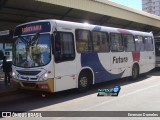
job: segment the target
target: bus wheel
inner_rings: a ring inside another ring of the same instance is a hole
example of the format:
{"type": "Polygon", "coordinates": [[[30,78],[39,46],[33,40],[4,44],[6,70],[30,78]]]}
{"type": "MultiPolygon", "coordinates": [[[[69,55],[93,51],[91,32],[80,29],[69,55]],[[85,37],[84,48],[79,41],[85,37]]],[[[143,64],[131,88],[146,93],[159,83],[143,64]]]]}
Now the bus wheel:
{"type": "Polygon", "coordinates": [[[133,65],[132,70],[132,77],[131,75],[132,79],[132,80],[136,80],[138,78],[139,74],[139,69],[137,65],[133,65]]]}
{"type": "Polygon", "coordinates": [[[89,85],[89,81],[87,75],[83,73],[81,73],[78,80],[78,91],[80,92],[84,92],[88,90],[89,85]]]}

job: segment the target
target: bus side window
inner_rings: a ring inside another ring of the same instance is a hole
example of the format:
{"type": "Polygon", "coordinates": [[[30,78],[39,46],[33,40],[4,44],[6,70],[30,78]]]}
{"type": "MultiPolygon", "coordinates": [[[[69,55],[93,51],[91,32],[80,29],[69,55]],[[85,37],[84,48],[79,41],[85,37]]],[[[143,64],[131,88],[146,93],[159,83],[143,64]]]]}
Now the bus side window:
{"type": "Polygon", "coordinates": [[[110,36],[110,48],[112,52],[123,52],[124,51],[123,48],[123,43],[121,34],[117,33],[111,33],[110,36]]]}
{"type": "Polygon", "coordinates": [[[56,63],[57,62],[60,61],[61,57],[61,47],[59,46],[61,46],[60,33],[58,32],[56,32],[55,37],[55,48],[54,46],[55,50],[54,48],[55,52],[54,50],[55,58],[56,63]]]}
{"type": "Polygon", "coordinates": [[[93,48],[94,52],[109,52],[109,45],[108,34],[104,32],[94,31],[92,32],[93,44],[93,48]]]}
{"type": "Polygon", "coordinates": [[[136,50],[137,51],[144,51],[145,50],[144,46],[145,48],[144,43],[145,43],[143,37],[141,36],[135,36],[136,50]]]}
{"type": "Polygon", "coordinates": [[[55,62],[58,62],[56,63],[60,62],[73,60],[75,57],[74,43],[73,34],[68,32],[57,32],[55,39],[55,53],[54,51],[55,55],[55,62]]]}
{"type": "Polygon", "coordinates": [[[76,32],[76,42],[77,52],[81,53],[88,52],[92,51],[92,46],[90,32],[89,30],[85,30],[77,29],[76,32]]]}
{"type": "Polygon", "coordinates": [[[131,52],[135,51],[135,44],[133,35],[125,34],[123,36],[125,48],[126,53],[127,52],[131,52]]]}
{"type": "Polygon", "coordinates": [[[144,41],[145,39],[145,50],[148,51],[153,51],[154,47],[153,46],[153,41],[152,37],[145,37],[144,41]]]}
{"type": "Polygon", "coordinates": [[[135,51],[135,44],[133,35],[128,34],[124,34],[123,36],[124,40],[125,50],[126,52],[130,52],[135,51]]]}

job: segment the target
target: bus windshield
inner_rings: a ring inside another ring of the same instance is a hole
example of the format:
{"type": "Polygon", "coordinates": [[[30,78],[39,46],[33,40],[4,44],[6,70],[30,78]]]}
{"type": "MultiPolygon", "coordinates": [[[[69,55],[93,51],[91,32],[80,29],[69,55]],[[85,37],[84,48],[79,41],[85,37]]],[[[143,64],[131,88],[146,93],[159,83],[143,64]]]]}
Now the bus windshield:
{"type": "Polygon", "coordinates": [[[35,34],[37,35],[23,36],[24,37],[20,36],[17,37],[13,40],[15,41],[13,47],[13,55],[17,57],[14,57],[13,59],[13,64],[18,67],[23,67],[27,68],[36,67],[40,67],[46,65],[50,62],[51,58],[51,52],[50,35],[48,34],[35,34]]]}

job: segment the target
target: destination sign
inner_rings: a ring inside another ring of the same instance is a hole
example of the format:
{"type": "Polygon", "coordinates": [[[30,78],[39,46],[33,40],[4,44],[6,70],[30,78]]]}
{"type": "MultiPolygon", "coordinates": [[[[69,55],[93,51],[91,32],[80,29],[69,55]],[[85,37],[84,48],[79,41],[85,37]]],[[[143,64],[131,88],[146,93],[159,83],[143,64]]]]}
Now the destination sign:
{"type": "Polygon", "coordinates": [[[14,36],[24,35],[29,34],[33,34],[39,32],[39,33],[46,32],[50,32],[51,31],[51,27],[50,22],[39,22],[35,23],[31,23],[20,26],[19,26],[15,29],[14,36]]]}
{"type": "Polygon", "coordinates": [[[23,28],[22,29],[22,33],[26,33],[36,31],[41,31],[42,29],[42,25],[34,25],[36,26],[31,26],[27,27],[27,26],[23,28]]]}

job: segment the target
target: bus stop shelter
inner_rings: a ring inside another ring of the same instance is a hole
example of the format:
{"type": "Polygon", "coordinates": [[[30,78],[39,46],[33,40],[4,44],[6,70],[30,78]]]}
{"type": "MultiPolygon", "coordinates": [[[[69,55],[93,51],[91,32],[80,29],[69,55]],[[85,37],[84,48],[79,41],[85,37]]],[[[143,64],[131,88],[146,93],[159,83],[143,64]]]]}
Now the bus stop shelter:
{"type": "Polygon", "coordinates": [[[0,30],[7,30],[5,29],[13,30],[16,25],[26,22],[38,20],[43,19],[55,19],[71,21],[79,22],[84,23],[82,22],[87,22],[91,24],[116,27],[127,29],[130,29],[150,32],[151,30],[156,36],[160,34],[160,20],[159,16],[157,16],[141,11],[137,10],[121,5],[112,2],[107,0],[0,0],[0,30]]]}

